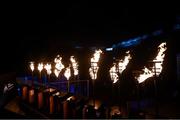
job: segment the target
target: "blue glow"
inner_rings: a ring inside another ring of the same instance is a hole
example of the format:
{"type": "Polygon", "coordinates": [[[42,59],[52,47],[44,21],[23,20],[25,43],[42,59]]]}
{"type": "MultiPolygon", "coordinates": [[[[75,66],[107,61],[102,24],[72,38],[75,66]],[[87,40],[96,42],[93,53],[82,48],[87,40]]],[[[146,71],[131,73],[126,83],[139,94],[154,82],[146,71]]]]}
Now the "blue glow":
{"type": "MultiPolygon", "coordinates": [[[[147,34],[133,38],[125,40],[125,41],[120,42],[116,44],[113,44],[112,47],[113,48],[123,47],[122,48],[133,46],[140,44],[142,40],[148,40],[149,36],[157,36],[162,34],[163,32],[163,30],[161,29],[159,30],[155,30],[157,31],[151,32],[153,33],[149,35],[147,34]]],[[[180,24],[179,24],[175,27],[178,29],[180,29],[180,24]]]]}
{"type": "Polygon", "coordinates": [[[116,48],[116,45],[114,44],[113,43],[112,48],[116,48]]]}
{"type": "Polygon", "coordinates": [[[17,88],[18,94],[20,97],[21,95],[21,89],[19,87],[17,88]]]}
{"type": "Polygon", "coordinates": [[[106,51],[113,51],[113,48],[106,48],[106,51]]]}
{"type": "Polygon", "coordinates": [[[176,24],[174,27],[174,30],[176,30],[180,29],[180,24],[176,24]]]}
{"type": "Polygon", "coordinates": [[[144,35],[140,38],[143,39],[147,39],[148,37],[148,35],[144,35]]]}
{"type": "Polygon", "coordinates": [[[151,34],[155,36],[162,34],[163,31],[161,30],[156,30],[158,31],[155,31],[151,34]]]}
{"type": "Polygon", "coordinates": [[[130,39],[126,41],[124,41],[118,44],[118,46],[125,47],[133,46],[139,44],[141,41],[141,37],[135,37],[137,38],[130,39]]]}

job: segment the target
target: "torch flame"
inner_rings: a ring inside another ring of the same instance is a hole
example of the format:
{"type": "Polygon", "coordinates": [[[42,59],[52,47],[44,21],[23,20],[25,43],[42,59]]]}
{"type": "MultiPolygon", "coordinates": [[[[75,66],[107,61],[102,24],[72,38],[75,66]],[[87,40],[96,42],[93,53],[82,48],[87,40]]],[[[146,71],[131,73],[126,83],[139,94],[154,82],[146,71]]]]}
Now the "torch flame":
{"type": "Polygon", "coordinates": [[[153,76],[153,72],[148,69],[149,68],[144,67],[143,72],[143,74],[141,74],[137,77],[136,78],[140,84],[141,83],[144,82],[146,79],[153,76]]]}
{"type": "Polygon", "coordinates": [[[43,68],[43,63],[39,63],[38,65],[38,69],[40,73],[41,72],[43,68]]]}
{"type": "MultiPolygon", "coordinates": [[[[164,43],[166,42],[162,43],[157,47],[159,48],[158,53],[156,57],[153,61],[154,63],[155,61],[156,70],[156,74],[157,76],[161,73],[163,68],[162,66],[163,60],[164,62],[165,53],[163,52],[165,52],[167,48],[166,47],[166,43],[164,43]],[[157,60],[157,64],[156,62],[157,60]]],[[[144,81],[148,78],[153,76],[155,72],[154,70],[154,66],[152,70],[150,70],[145,67],[144,70],[143,68],[144,73],[139,75],[140,76],[135,78],[138,80],[139,84],[140,83],[144,81]]]]}
{"type": "Polygon", "coordinates": [[[122,73],[126,68],[126,67],[131,59],[132,59],[131,54],[130,56],[129,51],[127,51],[126,54],[127,54],[124,58],[124,60],[120,60],[118,64],[119,68],[119,73],[122,73]]]}
{"type": "Polygon", "coordinates": [[[91,59],[91,68],[90,66],[89,71],[91,79],[95,80],[96,78],[97,80],[97,74],[99,67],[98,68],[98,63],[100,58],[100,54],[103,52],[99,49],[100,50],[96,50],[92,58],[91,59]]]}
{"type": "Polygon", "coordinates": [[[109,71],[110,73],[111,81],[112,79],[114,84],[115,83],[117,82],[119,78],[117,73],[116,64],[114,64],[109,71]]]}
{"type": "Polygon", "coordinates": [[[59,75],[59,74],[64,67],[64,64],[63,66],[61,59],[62,61],[62,56],[61,58],[58,54],[57,56],[54,60],[55,64],[56,63],[54,72],[57,78],[59,75]]]}
{"type": "Polygon", "coordinates": [[[75,59],[73,55],[72,57],[71,55],[70,60],[71,61],[74,72],[75,77],[77,74],[78,76],[78,64],[75,59]]]}
{"type": "Polygon", "coordinates": [[[34,69],[34,62],[30,62],[30,68],[32,71],[33,73],[34,69]]]}
{"type": "Polygon", "coordinates": [[[71,75],[70,67],[71,66],[67,67],[64,73],[64,75],[67,79],[68,81],[71,75]]]}
{"type": "MultiPolygon", "coordinates": [[[[158,46],[159,50],[159,51],[156,57],[153,61],[156,62],[156,61],[158,62],[154,64],[157,66],[155,67],[159,69],[156,69],[156,73],[158,77],[161,72],[163,68],[162,65],[162,64],[164,60],[165,55],[164,51],[165,52],[167,48],[166,46],[166,42],[165,42],[163,43],[162,43],[158,46]]],[[[154,73],[154,69],[153,67],[153,71],[154,73]]]]}
{"type": "Polygon", "coordinates": [[[51,70],[51,64],[47,64],[43,67],[46,69],[48,75],[50,75],[52,71],[51,70]]]}

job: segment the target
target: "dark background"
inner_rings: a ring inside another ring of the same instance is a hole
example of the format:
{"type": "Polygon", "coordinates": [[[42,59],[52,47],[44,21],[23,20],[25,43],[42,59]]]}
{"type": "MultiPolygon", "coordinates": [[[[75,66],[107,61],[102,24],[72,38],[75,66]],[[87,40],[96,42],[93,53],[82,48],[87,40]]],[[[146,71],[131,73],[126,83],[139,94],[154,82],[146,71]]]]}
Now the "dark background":
{"type": "MultiPolygon", "coordinates": [[[[64,1],[59,3],[39,2],[33,2],[20,3],[16,2],[2,3],[1,18],[1,39],[0,50],[1,62],[0,66],[1,70],[1,73],[12,71],[16,71],[20,68],[23,69],[24,65],[30,60],[38,60],[45,59],[53,57],[54,58],[57,53],[62,52],[70,53],[76,47],[81,46],[87,48],[93,46],[110,46],[114,43],[130,38],[140,35],[146,34],[158,29],[163,29],[169,31],[176,21],[179,14],[179,9],[175,4],[155,3],[157,2],[145,3],[137,3],[105,2],[100,2],[94,1],[89,2],[81,1],[64,1]]],[[[173,40],[172,43],[176,43],[173,40]]]]}
{"type": "MultiPolygon", "coordinates": [[[[80,64],[80,79],[89,79],[89,75],[88,70],[90,66],[89,60],[92,54],[91,47],[109,47],[116,43],[123,41],[127,39],[151,33],[162,28],[164,34],[159,36],[150,38],[146,41],[135,47],[131,48],[132,52],[133,58],[129,65],[122,75],[118,84],[121,88],[121,97],[124,99],[130,99],[136,96],[136,82],[132,74],[132,70],[140,70],[146,65],[148,60],[152,60],[157,52],[157,46],[162,42],[167,42],[167,48],[165,60],[163,65],[163,71],[157,81],[158,83],[158,95],[162,98],[162,102],[169,99],[178,91],[178,98],[180,85],[177,79],[176,68],[176,53],[180,53],[178,41],[180,40],[179,31],[173,31],[173,26],[180,21],[179,4],[150,2],[145,1],[145,3],[135,3],[129,2],[125,3],[117,2],[101,2],[93,1],[89,2],[83,1],[64,1],[59,3],[41,2],[28,2],[24,3],[15,1],[15,2],[2,3],[1,12],[0,17],[1,15],[0,58],[0,74],[12,72],[16,72],[17,76],[26,74],[30,72],[28,68],[28,62],[33,61],[37,63],[43,61],[53,61],[53,60],[57,54],[62,54],[64,65],[68,65],[69,56],[73,54],[78,56],[78,60],[80,64]]],[[[99,63],[100,67],[98,74],[98,79],[96,82],[96,94],[100,96],[110,98],[111,92],[110,90],[112,81],[110,81],[110,77],[108,71],[112,64],[114,56],[121,58],[127,49],[118,49],[112,53],[107,53],[103,54],[99,63]]],[[[147,89],[147,91],[141,94],[143,97],[154,95],[153,78],[150,78],[142,84],[142,89],[147,89]]]]}

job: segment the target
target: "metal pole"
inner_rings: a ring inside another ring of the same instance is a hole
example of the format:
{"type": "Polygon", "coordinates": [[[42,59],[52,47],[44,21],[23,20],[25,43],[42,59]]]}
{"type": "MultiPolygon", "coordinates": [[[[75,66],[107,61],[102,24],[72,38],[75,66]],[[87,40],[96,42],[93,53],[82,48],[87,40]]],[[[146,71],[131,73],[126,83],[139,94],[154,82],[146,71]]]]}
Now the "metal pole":
{"type": "MultiPolygon", "coordinates": [[[[119,107],[120,113],[122,109],[120,108],[122,108],[121,99],[120,86],[121,85],[118,85],[119,95],[119,107]]],[[[120,84],[120,83],[119,82],[119,84],[120,84]]]]}
{"type": "Polygon", "coordinates": [[[78,83],[75,82],[75,90],[76,88],[75,93],[78,94],[78,90],[79,82],[79,75],[77,75],[76,77],[75,75],[75,81],[78,81],[76,82],[78,83]]]}
{"type": "Polygon", "coordinates": [[[69,79],[68,82],[68,93],[70,92],[69,89],[70,91],[69,86],[70,88],[69,83],[69,79]]]}
{"type": "Polygon", "coordinates": [[[42,83],[41,76],[41,71],[40,73],[39,80],[40,78],[39,83],[42,83]]]}
{"type": "Polygon", "coordinates": [[[94,79],[93,82],[93,105],[95,108],[95,95],[94,94],[95,88],[94,79]]]}
{"type": "Polygon", "coordinates": [[[137,100],[138,104],[137,102],[138,106],[138,113],[140,110],[140,86],[138,82],[137,85],[137,100]]]}
{"type": "Polygon", "coordinates": [[[120,108],[119,109],[122,114],[122,112],[123,100],[125,99],[122,99],[121,92],[120,82],[118,87],[119,93],[119,104],[120,108]]]}
{"type": "MultiPolygon", "coordinates": [[[[74,84],[75,89],[74,92],[75,96],[77,93],[77,86],[78,80],[76,84],[76,81],[74,84]]],[[[74,81],[76,80],[76,76],[74,74],[73,78],[75,79],[73,79],[74,81]]]]}
{"type": "Polygon", "coordinates": [[[93,105],[95,109],[95,93],[94,95],[95,89],[95,82],[94,84],[95,80],[95,76],[96,78],[95,73],[95,69],[94,71],[95,67],[94,65],[93,68],[93,72],[94,78],[92,79],[93,81],[92,80],[93,85],[92,89],[93,87],[93,105]]]}
{"type": "Polygon", "coordinates": [[[89,80],[87,80],[87,96],[90,97],[89,94],[89,80]]]}
{"type": "Polygon", "coordinates": [[[157,85],[156,80],[157,80],[156,67],[156,63],[154,61],[154,69],[155,77],[154,82],[155,96],[155,116],[158,117],[159,115],[158,105],[158,101],[157,96],[158,98],[157,93],[157,85]]]}
{"type": "Polygon", "coordinates": [[[47,84],[49,84],[50,78],[50,74],[48,75],[47,84]]]}
{"type": "Polygon", "coordinates": [[[114,83],[112,83],[112,99],[114,99],[114,83]]]}
{"type": "Polygon", "coordinates": [[[33,70],[32,72],[32,84],[31,82],[32,89],[34,86],[34,81],[33,74],[33,70]]]}
{"type": "MultiPolygon", "coordinates": [[[[94,65],[92,66],[93,72],[94,78],[92,78],[92,88],[93,100],[93,105],[95,109],[95,97],[94,93],[95,89],[95,83],[94,85],[95,77],[96,77],[95,74],[95,66],[94,65]]],[[[92,65],[92,63],[90,64],[92,65]]]]}

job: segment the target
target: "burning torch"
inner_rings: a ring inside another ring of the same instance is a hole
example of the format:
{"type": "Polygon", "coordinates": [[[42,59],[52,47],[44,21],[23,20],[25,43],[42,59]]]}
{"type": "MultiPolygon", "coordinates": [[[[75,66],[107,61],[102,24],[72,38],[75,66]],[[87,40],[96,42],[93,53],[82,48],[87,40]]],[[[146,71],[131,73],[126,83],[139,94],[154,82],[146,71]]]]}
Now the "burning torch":
{"type": "Polygon", "coordinates": [[[30,62],[30,68],[32,72],[32,81],[31,85],[33,88],[34,82],[34,77],[33,73],[34,69],[34,62],[30,62]]]}
{"type": "Polygon", "coordinates": [[[70,92],[69,86],[70,88],[69,83],[69,79],[71,75],[70,67],[71,66],[67,67],[64,73],[64,76],[67,78],[68,82],[68,92],[70,92]]]}
{"type": "MultiPolygon", "coordinates": [[[[97,78],[97,74],[99,67],[98,68],[98,63],[100,58],[100,54],[103,52],[99,49],[100,50],[96,50],[92,58],[91,59],[91,67],[89,69],[90,76],[92,80],[93,86],[95,89],[94,82],[97,78]]],[[[95,107],[95,103],[94,92],[95,91],[93,88],[93,104],[95,107]]]]}
{"type": "Polygon", "coordinates": [[[50,74],[52,73],[51,68],[51,64],[48,64],[48,63],[43,67],[46,69],[48,77],[48,81],[47,79],[48,83],[50,80],[50,74]]]}
{"type": "Polygon", "coordinates": [[[39,74],[39,78],[42,83],[42,79],[41,72],[43,68],[43,63],[39,63],[38,66],[39,74]]]}

